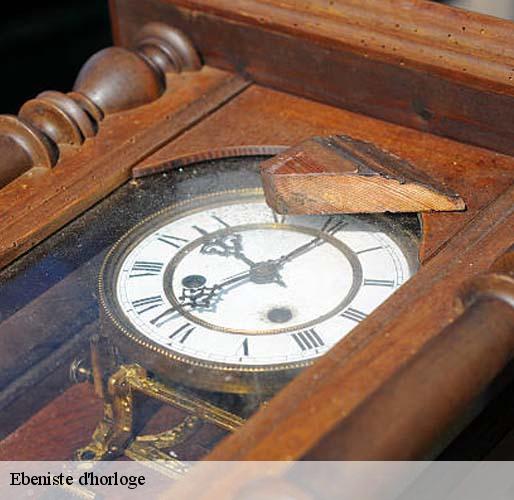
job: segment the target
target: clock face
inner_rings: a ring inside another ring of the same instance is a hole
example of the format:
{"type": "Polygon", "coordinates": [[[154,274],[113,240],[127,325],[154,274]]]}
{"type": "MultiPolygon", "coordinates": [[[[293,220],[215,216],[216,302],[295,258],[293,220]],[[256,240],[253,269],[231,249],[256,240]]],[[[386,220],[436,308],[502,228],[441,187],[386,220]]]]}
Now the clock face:
{"type": "Polygon", "coordinates": [[[303,366],[326,352],[402,285],[413,273],[412,245],[383,217],[333,216],[279,216],[266,205],[261,191],[243,190],[204,197],[164,210],[144,221],[122,239],[108,257],[102,274],[101,291],[110,314],[129,336],[165,355],[198,365],[229,370],[276,370],[283,366],[303,366]]]}

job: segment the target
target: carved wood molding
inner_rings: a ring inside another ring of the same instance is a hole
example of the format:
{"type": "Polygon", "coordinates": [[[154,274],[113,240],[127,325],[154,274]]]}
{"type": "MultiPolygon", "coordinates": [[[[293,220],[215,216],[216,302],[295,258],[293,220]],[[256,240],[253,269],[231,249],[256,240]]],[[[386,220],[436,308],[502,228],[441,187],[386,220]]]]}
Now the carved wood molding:
{"type": "Polygon", "coordinates": [[[238,72],[261,84],[376,117],[510,154],[514,153],[514,133],[510,124],[514,122],[514,23],[422,0],[389,0],[384,2],[351,0],[326,1],[238,0],[231,2],[215,0],[110,0],[119,16],[118,31],[119,42],[126,46],[131,46],[141,23],[157,19],[165,20],[187,33],[200,52],[206,64],[238,72]]]}
{"type": "Polygon", "coordinates": [[[159,99],[145,106],[106,116],[95,140],[87,141],[79,148],[62,147],[62,157],[57,168],[42,174],[39,168],[15,179],[0,191],[0,268],[5,266],[88,208],[130,178],[131,170],[135,165],[193,126],[247,87],[249,84],[240,78],[212,68],[205,67],[195,74],[186,73],[180,75],[168,74],[168,80],[173,83],[173,91],[168,91],[159,99]]]}
{"type": "Polygon", "coordinates": [[[22,106],[17,117],[9,115],[0,115],[0,188],[33,167],[49,169],[56,165],[63,145],[78,146],[96,134],[104,116],[143,105],[156,100],[165,90],[165,73],[198,70],[201,66],[199,57],[191,43],[181,32],[162,23],[148,23],[137,34],[134,51],[118,47],[105,48],[91,57],[82,68],[71,92],[66,94],[54,91],[45,91],[22,106]]]}

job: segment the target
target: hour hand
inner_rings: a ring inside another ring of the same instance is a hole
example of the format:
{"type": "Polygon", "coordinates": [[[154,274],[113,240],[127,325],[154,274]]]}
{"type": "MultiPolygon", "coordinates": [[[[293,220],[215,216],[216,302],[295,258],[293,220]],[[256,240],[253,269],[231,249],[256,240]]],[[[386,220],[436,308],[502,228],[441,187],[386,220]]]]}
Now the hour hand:
{"type": "Polygon", "coordinates": [[[184,287],[181,294],[178,299],[182,306],[188,306],[194,309],[209,309],[215,301],[216,295],[218,295],[221,290],[219,286],[216,285],[211,287],[202,286],[198,288],[190,288],[184,287]]]}
{"type": "Polygon", "coordinates": [[[201,254],[212,255],[214,254],[226,257],[232,256],[244,262],[249,266],[253,266],[255,263],[244,254],[242,243],[242,237],[240,233],[230,233],[222,236],[217,236],[204,243],[200,249],[201,254]]]}
{"type": "Polygon", "coordinates": [[[191,307],[192,309],[207,310],[215,310],[218,302],[221,300],[222,296],[230,285],[235,285],[243,282],[250,277],[250,271],[236,274],[228,277],[218,283],[211,286],[205,286],[205,280],[200,281],[196,275],[187,277],[183,280],[183,288],[178,300],[183,307],[191,307]],[[184,284],[188,279],[195,278],[191,283],[184,284]]]}

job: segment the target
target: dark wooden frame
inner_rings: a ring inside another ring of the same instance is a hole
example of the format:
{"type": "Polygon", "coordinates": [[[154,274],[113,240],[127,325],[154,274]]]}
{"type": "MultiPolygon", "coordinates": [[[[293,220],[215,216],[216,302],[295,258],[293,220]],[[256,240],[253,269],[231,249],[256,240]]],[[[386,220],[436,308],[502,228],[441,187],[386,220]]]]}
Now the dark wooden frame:
{"type": "Polygon", "coordinates": [[[207,64],[243,74],[257,83],[411,127],[513,154],[514,134],[510,125],[514,120],[514,75],[513,56],[514,36],[511,22],[472,13],[422,0],[397,1],[389,0],[380,2],[347,0],[317,3],[306,0],[262,2],[258,0],[147,0],[112,0],[111,4],[117,14],[114,33],[118,43],[130,47],[141,23],[162,19],[188,34],[207,64]]]}
{"type": "MultiPolygon", "coordinates": [[[[514,158],[466,144],[466,142],[513,155],[514,81],[510,55],[497,56],[498,47],[513,47],[514,24],[418,0],[379,2],[370,12],[370,20],[364,19],[358,2],[343,0],[335,7],[310,12],[306,1],[286,10],[277,3],[242,0],[229,3],[218,0],[112,0],[115,41],[130,48],[140,25],[157,20],[176,26],[190,36],[207,64],[238,72],[242,78],[206,66],[201,72],[167,76],[174,89],[154,103],[106,118],[97,136],[79,148],[67,148],[52,173],[31,171],[0,190],[1,228],[0,265],[5,265],[129,178],[216,155],[273,151],[317,133],[351,132],[360,139],[372,140],[417,164],[463,196],[469,208],[465,214],[424,215],[423,267],[418,274],[326,356],[292,382],[239,431],[220,444],[208,458],[217,460],[326,458],[409,458],[421,456],[511,359],[512,345],[504,339],[512,327],[512,299],[494,279],[486,296],[494,305],[480,308],[483,321],[492,313],[497,318],[491,345],[501,353],[497,359],[485,353],[488,368],[469,380],[469,371],[459,372],[450,388],[455,392],[433,394],[432,406],[440,411],[411,447],[399,446],[405,441],[400,434],[380,447],[369,446],[356,455],[333,443],[356,437],[360,421],[379,434],[381,420],[373,411],[374,398],[395,389],[398,379],[412,382],[403,387],[397,411],[411,394],[420,373],[411,368],[436,349],[448,328],[481,332],[460,318],[464,308],[456,301],[467,280],[487,271],[512,245],[514,158]],[[277,114],[286,99],[290,115],[272,121],[263,110],[255,128],[248,123],[248,111],[267,106],[277,114]],[[320,104],[250,84],[247,80],[324,102],[320,104]],[[333,108],[339,106],[397,123],[401,127],[333,108]],[[328,67],[339,77],[337,86],[322,70],[328,67]],[[461,143],[431,136],[427,131],[458,139],[461,143]],[[312,120],[297,119],[303,110],[312,120]],[[397,39],[396,51],[388,44],[397,39]],[[459,404],[448,404],[454,395],[459,404]]],[[[405,434],[419,424],[416,411],[405,420],[405,434]]],[[[512,261],[495,273],[510,279],[512,261]]],[[[461,360],[462,366],[474,367],[473,352],[461,360]]],[[[455,355],[442,361],[442,368],[455,365],[455,355]]],[[[427,403],[418,399],[416,409],[427,403]]]]}

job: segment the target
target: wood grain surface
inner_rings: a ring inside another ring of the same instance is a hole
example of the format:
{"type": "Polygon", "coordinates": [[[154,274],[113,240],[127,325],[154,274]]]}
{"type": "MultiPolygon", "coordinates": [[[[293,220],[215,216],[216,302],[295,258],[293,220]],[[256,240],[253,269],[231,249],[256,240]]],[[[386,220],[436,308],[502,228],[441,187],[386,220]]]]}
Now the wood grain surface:
{"type": "Polygon", "coordinates": [[[184,31],[191,39],[207,64],[237,72],[261,84],[390,121],[508,153],[514,153],[514,132],[511,125],[514,121],[514,23],[422,0],[390,0],[379,2],[371,0],[303,1],[285,0],[146,0],[111,0],[117,12],[117,41],[125,46],[131,46],[141,25],[151,20],[161,20],[184,31]]]}
{"type": "MultiPolygon", "coordinates": [[[[0,442],[0,460],[23,460],[60,461],[71,460],[75,451],[89,443],[93,432],[102,417],[103,403],[94,392],[93,385],[86,383],[73,385],[36,413],[26,422],[0,442]]],[[[211,424],[202,424],[189,442],[182,443],[175,448],[182,460],[197,460],[208,452],[227,432],[211,424]]],[[[186,417],[186,413],[172,407],[151,405],[144,411],[148,414],[142,419],[140,431],[143,435],[166,431],[179,424],[186,417]]]]}
{"type": "Polygon", "coordinates": [[[116,188],[130,177],[131,168],[143,159],[186,130],[243,89],[247,84],[239,78],[211,68],[205,68],[199,72],[169,75],[168,92],[155,102],[126,112],[114,114],[105,118],[98,135],[78,148],[73,147],[65,148],[58,164],[52,169],[34,169],[13,181],[0,191],[0,268],[49,235],[116,188]]]}
{"type": "Polygon", "coordinates": [[[368,142],[360,141],[344,135],[335,135],[326,137],[316,136],[288,149],[261,164],[261,176],[267,203],[279,214],[319,214],[453,211],[465,209],[465,203],[458,195],[437,182],[421,170],[402,159],[368,142]]]}
{"type": "Polygon", "coordinates": [[[58,397],[50,404],[44,407],[29,420],[0,443],[0,460],[70,460],[76,449],[87,444],[93,431],[102,416],[102,402],[95,394],[92,387],[86,383],[82,383],[71,387],[58,397]]]}

